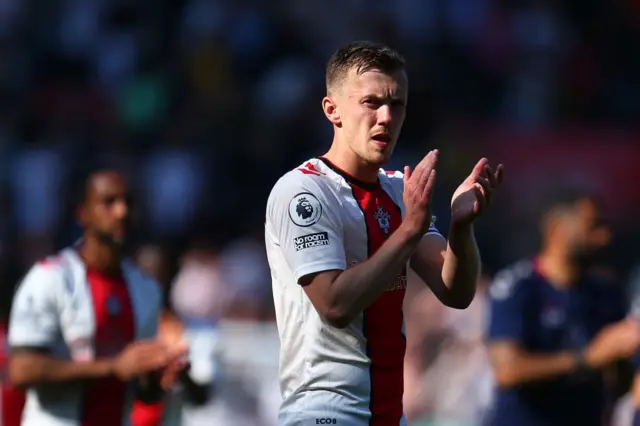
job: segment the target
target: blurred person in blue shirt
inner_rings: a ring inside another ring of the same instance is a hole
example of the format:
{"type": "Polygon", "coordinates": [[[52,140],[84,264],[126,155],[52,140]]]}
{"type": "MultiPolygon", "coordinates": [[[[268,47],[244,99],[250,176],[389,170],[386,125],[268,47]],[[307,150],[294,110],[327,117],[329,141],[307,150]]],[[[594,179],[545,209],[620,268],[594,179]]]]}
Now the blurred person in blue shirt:
{"type": "Polygon", "coordinates": [[[521,261],[497,274],[490,289],[491,313],[488,334],[488,346],[496,384],[494,408],[488,423],[494,426],[572,426],[602,426],[608,416],[611,393],[605,379],[605,372],[633,354],[640,346],[640,324],[626,318],[625,299],[622,289],[610,281],[588,273],[609,246],[611,234],[595,198],[585,193],[570,191],[553,198],[541,216],[542,250],[534,259],[521,261]]]}

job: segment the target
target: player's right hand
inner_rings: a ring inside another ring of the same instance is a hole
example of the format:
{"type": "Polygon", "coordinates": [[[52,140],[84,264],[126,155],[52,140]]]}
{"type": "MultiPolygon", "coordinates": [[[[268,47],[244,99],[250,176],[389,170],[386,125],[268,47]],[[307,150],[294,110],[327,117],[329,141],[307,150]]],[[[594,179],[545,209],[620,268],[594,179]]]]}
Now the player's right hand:
{"type": "Polygon", "coordinates": [[[113,369],[116,376],[123,381],[129,381],[146,374],[153,373],[166,368],[175,363],[186,354],[187,349],[186,346],[170,346],[160,341],[149,340],[151,341],[140,341],[132,343],[125,348],[114,360],[113,369]]]}
{"type": "Polygon", "coordinates": [[[405,217],[403,222],[403,226],[408,227],[409,231],[418,235],[424,235],[429,229],[432,218],[431,212],[432,202],[432,195],[434,190],[436,175],[435,168],[438,160],[439,150],[433,150],[426,155],[413,171],[406,165],[404,169],[404,188],[403,199],[405,206],[405,217]]]}
{"type": "Polygon", "coordinates": [[[585,360],[590,367],[599,368],[618,360],[631,357],[640,349],[640,323],[633,319],[626,319],[619,322],[609,325],[597,334],[585,351],[585,360]]]}

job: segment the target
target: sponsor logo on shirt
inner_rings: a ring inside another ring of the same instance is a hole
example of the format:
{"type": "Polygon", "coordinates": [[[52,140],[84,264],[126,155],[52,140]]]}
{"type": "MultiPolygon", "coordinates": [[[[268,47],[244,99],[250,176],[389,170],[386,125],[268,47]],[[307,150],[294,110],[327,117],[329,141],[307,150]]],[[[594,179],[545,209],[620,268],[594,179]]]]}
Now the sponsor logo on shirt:
{"type": "Polygon", "coordinates": [[[312,194],[308,192],[300,193],[293,197],[289,205],[289,216],[293,223],[301,227],[308,227],[318,222],[322,214],[322,207],[319,200],[312,194]]]}
{"type": "Polygon", "coordinates": [[[330,244],[328,234],[327,232],[319,232],[294,238],[294,242],[295,250],[298,251],[310,248],[318,247],[323,246],[327,246],[330,244]]]}

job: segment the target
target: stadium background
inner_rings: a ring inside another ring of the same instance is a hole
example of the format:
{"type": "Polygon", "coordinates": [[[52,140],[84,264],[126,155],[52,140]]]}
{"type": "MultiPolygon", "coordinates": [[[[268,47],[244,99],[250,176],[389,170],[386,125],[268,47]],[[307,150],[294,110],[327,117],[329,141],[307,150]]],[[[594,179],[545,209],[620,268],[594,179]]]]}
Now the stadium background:
{"type": "MultiPolygon", "coordinates": [[[[507,166],[507,182],[492,210],[477,226],[487,280],[498,269],[536,250],[535,214],[542,196],[562,183],[591,187],[603,196],[617,234],[609,266],[631,295],[640,282],[639,226],[640,132],[640,3],[636,0],[597,1],[493,0],[304,0],[173,0],[0,0],[0,264],[2,315],[6,317],[14,286],[31,262],[73,241],[80,234],[73,220],[73,202],[84,174],[96,166],[116,166],[127,174],[136,192],[139,230],[135,239],[143,266],[158,276],[178,312],[221,320],[223,362],[230,376],[215,404],[227,424],[272,425],[277,407],[277,335],[274,329],[269,277],[262,241],[264,207],[270,187],[283,172],[327,149],[332,133],[320,110],[325,62],[338,45],[358,38],[387,42],[407,56],[411,85],[408,117],[392,167],[416,163],[431,147],[442,150],[436,195],[438,227],[446,232],[449,198],[454,188],[482,154],[507,166]]],[[[409,335],[406,408],[410,417],[464,420],[472,408],[489,405],[487,388],[490,378],[481,341],[484,303],[480,296],[467,312],[453,312],[440,307],[424,289],[413,288],[406,304],[409,335]]]]}

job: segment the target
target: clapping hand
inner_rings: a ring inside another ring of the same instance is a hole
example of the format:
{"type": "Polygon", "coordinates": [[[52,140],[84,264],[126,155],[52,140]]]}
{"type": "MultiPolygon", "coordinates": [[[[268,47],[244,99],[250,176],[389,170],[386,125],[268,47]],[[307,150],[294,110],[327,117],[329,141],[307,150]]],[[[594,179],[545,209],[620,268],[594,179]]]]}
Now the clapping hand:
{"type": "Polygon", "coordinates": [[[491,203],[493,192],[502,182],[504,173],[504,167],[501,163],[495,170],[489,165],[489,161],[483,157],[475,166],[470,174],[462,183],[453,194],[451,205],[452,223],[459,224],[470,224],[483,213],[491,203]]]}
{"type": "Polygon", "coordinates": [[[431,217],[432,197],[435,185],[436,173],[435,169],[437,164],[439,152],[435,150],[428,153],[416,167],[412,171],[410,167],[406,166],[404,170],[404,184],[403,201],[405,205],[406,212],[403,225],[408,227],[416,235],[422,235],[427,232],[431,223],[431,217]]]}

